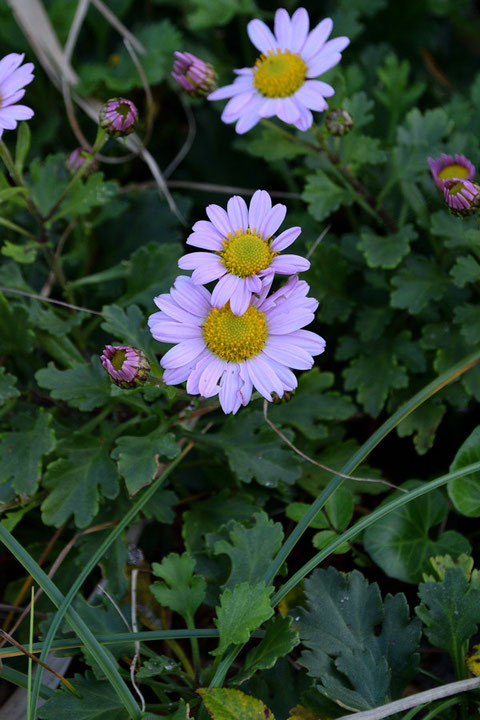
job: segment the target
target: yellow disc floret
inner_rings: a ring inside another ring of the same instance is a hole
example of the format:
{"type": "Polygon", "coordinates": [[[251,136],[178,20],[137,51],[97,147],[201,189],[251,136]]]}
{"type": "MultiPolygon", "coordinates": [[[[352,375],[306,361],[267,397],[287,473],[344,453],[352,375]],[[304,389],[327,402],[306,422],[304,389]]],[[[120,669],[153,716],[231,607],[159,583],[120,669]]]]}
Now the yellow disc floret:
{"type": "Polygon", "coordinates": [[[222,261],[229,273],[242,278],[250,277],[269,267],[273,259],[277,253],[273,252],[270,248],[269,238],[264,239],[254,231],[247,227],[247,230],[240,229],[235,234],[229,233],[228,237],[223,240],[224,249],[218,252],[222,261]]]}
{"type": "Polygon", "coordinates": [[[288,51],[282,52],[279,50],[272,51],[266,56],[262,54],[255,63],[253,83],[262,95],[271,98],[287,97],[292,95],[301,87],[305,80],[307,68],[306,64],[300,55],[288,51]]]}
{"type": "Polygon", "coordinates": [[[267,337],[267,326],[265,314],[250,304],[244,315],[238,316],[234,315],[230,308],[230,304],[228,303],[221,308],[212,308],[202,326],[204,340],[210,351],[223,360],[234,362],[242,362],[259,354],[264,347],[267,337]]]}
{"type": "Polygon", "coordinates": [[[454,164],[444,167],[438,174],[438,176],[441,181],[455,178],[464,179],[468,177],[469,171],[465,166],[458,164],[454,164]]]}

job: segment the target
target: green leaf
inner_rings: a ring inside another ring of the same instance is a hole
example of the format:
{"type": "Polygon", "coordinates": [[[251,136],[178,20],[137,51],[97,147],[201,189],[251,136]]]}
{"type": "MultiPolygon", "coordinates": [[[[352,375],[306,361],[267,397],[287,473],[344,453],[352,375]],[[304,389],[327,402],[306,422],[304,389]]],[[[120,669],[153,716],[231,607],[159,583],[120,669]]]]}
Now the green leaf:
{"type": "Polygon", "coordinates": [[[454,321],[460,325],[460,331],[468,344],[477,345],[480,341],[480,314],[478,311],[478,306],[471,303],[465,303],[454,308],[454,321]]]}
{"type": "MultiPolygon", "coordinates": [[[[458,512],[466,516],[473,517],[480,517],[480,471],[457,479],[450,480],[447,487],[449,496],[458,512]]],[[[458,450],[450,467],[450,473],[458,470],[465,466],[480,460],[480,426],[477,426],[464,442],[458,450]]]]}
{"type": "Polygon", "coordinates": [[[392,284],[395,288],[391,294],[391,305],[396,308],[406,309],[413,314],[418,314],[432,302],[440,300],[445,293],[447,281],[443,272],[434,262],[422,256],[412,256],[406,262],[405,267],[401,268],[392,279],[392,284]]]}
{"type": "Polygon", "coordinates": [[[348,488],[342,486],[336,489],[334,493],[330,495],[325,505],[325,510],[331,524],[335,530],[342,531],[347,528],[353,516],[354,506],[352,494],[348,488]]]}
{"type": "Polygon", "coordinates": [[[116,305],[107,305],[102,308],[102,313],[106,318],[101,325],[102,329],[112,337],[112,345],[119,342],[143,350],[146,354],[153,355],[153,343],[151,334],[146,325],[146,321],[145,316],[136,305],[130,305],[126,311],[122,308],[116,305]]]}
{"type": "Polygon", "coordinates": [[[319,170],[315,174],[309,175],[301,198],[307,203],[310,214],[315,220],[320,221],[324,219],[337,210],[341,206],[351,205],[354,200],[354,195],[348,190],[337,185],[329,179],[325,173],[319,170]]]}
{"type": "MultiPolygon", "coordinates": [[[[312,541],[313,546],[318,550],[321,550],[326,547],[329,543],[338,538],[338,533],[333,530],[326,529],[318,532],[313,536],[312,541]]],[[[333,554],[342,554],[351,551],[350,543],[346,541],[333,550],[333,554]]]]}
{"type": "MultiPolygon", "coordinates": [[[[415,107],[407,114],[404,126],[400,126],[397,131],[398,143],[405,149],[407,162],[407,169],[413,171],[426,170],[426,157],[429,153],[434,154],[435,147],[439,147],[440,141],[452,131],[453,123],[442,108],[436,108],[422,113],[415,107]]],[[[398,86],[395,91],[398,95],[398,86]]]]}
{"type": "MultiPolygon", "coordinates": [[[[431,530],[443,520],[448,508],[447,502],[441,490],[435,490],[390,513],[365,530],[363,540],[365,549],[376,564],[389,576],[407,582],[415,583],[420,581],[423,573],[429,569],[429,557],[447,553],[456,558],[460,553],[470,551],[470,546],[466,538],[453,530],[443,532],[437,540],[432,540],[430,536],[431,530]]],[[[410,481],[402,485],[405,489],[418,486],[419,481],[410,481]]],[[[398,490],[389,500],[399,494],[398,490]]]]}
{"type": "Polygon", "coordinates": [[[237,417],[229,417],[226,421],[221,432],[200,437],[204,442],[215,445],[223,449],[227,457],[231,470],[239,480],[248,483],[254,479],[262,485],[269,487],[276,487],[280,481],[291,484],[297,480],[301,474],[299,462],[293,452],[286,449],[282,440],[265,424],[262,413],[258,411],[244,412],[237,417]]]}
{"type": "Polygon", "coordinates": [[[43,216],[47,216],[51,209],[68,185],[69,179],[65,166],[65,157],[62,153],[53,155],[48,155],[44,161],[39,158],[35,158],[30,165],[30,172],[33,184],[31,190],[33,199],[40,212],[43,216]]]}
{"type": "Polygon", "coordinates": [[[271,711],[266,707],[262,701],[235,689],[217,688],[201,688],[196,691],[202,698],[209,713],[214,720],[258,720],[261,718],[265,720],[276,720],[271,711]]]}
{"type": "Polygon", "coordinates": [[[274,162],[278,160],[292,159],[298,156],[308,154],[313,151],[307,147],[303,146],[284,136],[272,130],[264,129],[260,135],[251,140],[248,140],[245,144],[246,149],[252,156],[264,158],[267,162],[274,162]]]}
{"type": "Polygon", "coordinates": [[[11,481],[14,488],[17,492],[32,495],[35,491],[41,476],[42,462],[42,457],[52,451],[55,447],[55,433],[50,427],[52,416],[41,408],[34,418],[26,416],[16,419],[19,431],[0,434],[0,485],[11,481]]]}
{"type": "Polygon", "coordinates": [[[432,446],[435,438],[435,434],[446,411],[446,407],[443,403],[427,401],[417,408],[397,426],[397,432],[399,437],[404,437],[410,435],[414,435],[414,445],[419,455],[425,454],[432,446]]]}
{"type": "Polygon", "coordinates": [[[64,401],[71,406],[84,411],[89,411],[104,405],[110,397],[111,383],[97,356],[92,356],[92,365],[76,365],[72,368],[63,371],[56,369],[52,362],[47,367],[38,371],[34,376],[41,387],[48,388],[51,392],[51,396],[55,399],[64,401]]]}
{"type": "Polygon", "coordinates": [[[218,628],[220,636],[219,644],[216,650],[210,652],[214,655],[221,655],[230,644],[243,644],[249,640],[251,632],[256,629],[273,615],[270,598],[273,587],[267,587],[263,581],[254,585],[244,582],[234,587],[233,591],[227,588],[222,593],[220,597],[220,605],[216,607],[217,617],[214,622],[218,628]]]}
{"type": "MultiPolygon", "coordinates": [[[[161,245],[150,243],[139,248],[131,256],[126,264],[127,268],[126,282],[127,288],[125,297],[129,303],[137,303],[146,307],[151,311],[155,309],[153,298],[163,292],[168,292],[178,274],[178,259],[184,253],[180,243],[169,242],[161,245]],[[160,273],[157,268],[163,269],[160,273]]],[[[167,222],[171,219],[167,217],[164,221],[165,225],[164,232],[170,235],[176,234],[167,222]]]]}
{"type": "MultiPolygon", "coordinates": [[[[302,520],[307,511],[311,508],[308,503],[299,502],[289,503],[286,509],[286,516],[298,523],[302,520]]],[[[313,529],[324,529],[329,527],[329,522],[323,510],[320,510],[308,526],[313,529]]]]}
{"type": "Polygon", "coordinates": [[[480,621],[480,589],[472,587],[463,568],[459,567],[445,567],[445,579],[440,582],[427,582],[420,584],[418,592],[419,597],[422,602],[415,610],[418,616],[426,626],[425,633],[430,642],[436,647],[447,650],[454,657],[458,647],[468,640],[477,632],[480,621]]]}
{"type": "MultiPolygon", "coordinates": [[[[380,145],[380,139],[372,137],[355,132],[348,135],[342,139],[342,159],[343,163],[358,169],[360,167],[364,165],[377,165],[385,162],[386,158],[386,154],[380,145]]],[[[357,129],[356,124],[354,119],[354,125],[356,131],[357,129]]]]}
{"type": "Polygon", "coordinates": [[[476,259],[471,255],[462,256],[457,259],[450,273],[455,285],[459,287],[463,287],[469,283],[474,283],[480,281],[480,265],[476,259]]]}
{"type": "Polygon", "coordinates": [[[278,658],[283,657],[290,653],[299,642],[299,636],[297,632],[291,628],[293,618],[276,615],[267,622],[265,631],[265,635],[258,645],[248,652],[242,670],[235,678],[235,683],[240,683],[252,676],[257,670],[273,668],[278,658]]]}
{"type": "Polygon", "coordinates": [[[410,243],[418,236],[412,225],[406,224],[398,233],[382,237],[371,232],[363,232],[358,247],[364,254],[369,267],[374,268],[380,267],[387,269],[395,268],[400,262],[410,251],[410,243]]]}
{"type": "Polygon", "coordinates": [[[195,559],[186,552],[181,555],[172,553],[162,559],[162,563],[152,563],[152,570],[154,575],[162,578],[164,582],[156,581],[150,586],[150,590],[160,605],[167,607],[181,615],[189,627],[193,621],[193,618],[198,608],[204,600],[206,592],[206,581],[201,575],[194,575],[195,565],[195,559]]]}
{"type": "Polygon", "coordinates": [[[0,291],[0,354],[11,355],[18,353],[23,353],[27,354],[31,352],[33,345],[34,336],[29,324],[28,315],[28,311],[22,306],[10,303],[6,300],[4,295],[0,291]]]}
{"type": "Polygon", "coordinates": [[[6,372],[5,368],[2,366],[0,369],[0,407],[6,403],[9,400],[20,396],[20,391],[14,387],[17,381],[16,377],[6,372]]]}
{"type": "Polygon", "coordinates": [[[193,30],[199,30],[211,27],[216,27],[225,25],[231,21],[236,15],[242,15],[251,16],[255,11],[256,7],[253,0],[219,0],[213,7],[209,0],[192,0],[191,7],[187,20],[188,26],[193,30]]]}
{"type": "Polygon", "coordinates": [[[71,682],[81,697],[77,698],[67,691],[63,689],[56,691],[55,695],[36,711],[40,720],[58,720],[62,718],[69,718],[69,720],[113,720],[129,720],[129,714],[124,708],[118,696],[112,686],[105,680],[97,680],[88,674],[84,677],[76,674],[71,682]]]}
{"type": "Polygon", "coordinates": [[[36,260],[38,249],[38,245],[32,241],[25,244],[19,245],[8,240],[5,240],[4,244],[1,250],[2,255],[12,258],[16,262],[23,264],[31,264],[36,260]]]}
{"type": "Polygon", "coordinates": [[[214,554],[225,554],[229,556],[231,563],[231,571],[225,586],[231,589],[236,585],[245,581],[253,585],[262,579],[271,561],[281,547],[283,536],[283,530],[280,523],[275,523],[263,512],[253,515],[254,525],[248,528],[238,522],[234,521],[227,526],[229,540],[219,540],[214,544],[214,554]]]}
{"type": "Polygon", "coordinates": [[[25,160],[29,150],[31,141],[31,133],[29,125],[27,122],[22,122],[18,124],[15,157],[15,168],[18,174],[22,175],[25,160]]]}
{"type": "Polygon", "coordinates": [[[110,181],[104,182],[102,171],[91,175],[83,182],[77,182],[60,207],[53,217],[52,222],[64,217],[70,219],[87,214],[95,207],[102,206],[111,201],[118,192],[118,185],[114,182],[110,181]]]}
{"type": "Polygon", "coordinates": [[[334,383],[334,373],[320,372],[319,368],[314,368],[300,375],[298,387],[292,398],[287,402],[269,407],[269,417],[276,425],[281,424],[292,425],[310,439],[316,439],[326,437],[327,431],[324,425],[320,424],[321,420],[334,421],[346,420],[355,414],[356,408],[350,398],[337,392],[326,392],[334,383]]]}
{"type": "Polygon", "coordinates": [[[39,328],[46,331],[51,335],[62,338],[70,332],[73,328],[78,326],[88,317],[87,313],[76,311],[64,316],[50,307],[46,307],[39,302],[32,301],[29,308],[32,324],[35,328],[39,328]]]}
{"type": "Polygon", "coordinates": [[[392,354],[389,347],[382,342],[371,346],[369,355],[360,356],[350,362],[350,366],[343,372],[346,390],[357,389],[357,402],[362,403],[368,413],[374,417],[378,416],[391,390],[406,387],[408,383],[408,377],[404,367],[400,365],[396,356],[392,354]]]}
{"type": "Polygon", "coordinates": [[[87,527],[98,512],[101,496],[112,499],[117,496],[119,488],[117,471],[115,465],[108,455],[108,447],[106,442],[94,437],[76,434],[67,440],[63,440],[58,449],[59,454],[66,456],[49,464],[42,483],[50,492],[42,504],[42,520],[46,525],[61,526],[73,513],[76,526],[80,528],[87,527]]]}
{"type": "Polygon", "coordinates": [[[159,458],[171,460],[179,454],[180,450],[173,433],[166,433],[162,429],[157,429],[145,436],[124,436],[117,438],[116,447],[110,456],[117,460],[119,473],[124,477],[129,494],[133,495],[146,485],[150,484],[158,471],[157,459],[159,458]]]}
{"type": "Polygon", "coordinates": [[[377,583],[369,584],[358,570],[345,574],[331,567],[327,570],[316,570],[305,583],[307,607],[300,609],[298,626],[301,638],[307,649],[301,656],[301,661],[316,680],[322,693],[346,706],[360,710],[379,706],[402,694],[405,687],[415,674],[418,664],[418,646],[420,638],[420,625],[416,619],[410,619],[407,602],[403,594],[388,596],[383,604],[377,583]]]}

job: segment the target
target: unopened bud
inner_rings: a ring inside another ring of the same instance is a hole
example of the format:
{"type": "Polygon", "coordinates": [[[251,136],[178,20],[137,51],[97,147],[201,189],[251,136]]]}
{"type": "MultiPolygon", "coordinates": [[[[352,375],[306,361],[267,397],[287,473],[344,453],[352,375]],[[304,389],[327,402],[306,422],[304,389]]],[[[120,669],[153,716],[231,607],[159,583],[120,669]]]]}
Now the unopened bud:
{"type": "Polygon", "coordinates": [[[467,216],[473,214],[480,204],[480,186],[468,180],[455,178],[451,178],[443,181],[443,189],[445,201],[451,213],[460,216],[467,216]]]}
{"type": "Polygon", "coordinates": [[[192,54],[187,52],[183,53],[176,51],[174,54],[176,59],[173,68],[172,76],[178,83],[186,93],[193,97],[204,97],[216,89],[217,85],[217,76],[214,67],[192,54]]]}
{"type": "Polygon", "coordinates": [[[348,133],[353,128],[353,118],[348,111],[341,109],[331,110],[326,116],[325,121],[326,127],[329,133],[335,136],[342,136],[348,133]]]}
{"type": "Polygon", "coordinates": [[[135,128],[138,118],[138,111],[136,107],[130,100],[123,98],[114,98],[107,101],[100,110],[99,119],[101,127],[110,135],[114,137],[123,137],[133,132],[135,128]]]}
{"type": "Polygon", "coordinates": [[[102,365],[115,384],[124,389],[136,387],[145,383],[148,377],[150,368],[150,364],[146,356],[141,350],[128,346],[116,346],[106,345],[101,358],[102,365]]]}
{"type": "MultiPolygon", "coordinates": [[[[86,148],[82,147],[78,147],[70,154],[66,161],[67,170],[72,174],[74,174],[85,164],[86,160],[90,158],[90,151],[86,148]]],[[[94,172],[98,167],[98,162],[94,159],[91,163],[86,173],[94,172]]]]}

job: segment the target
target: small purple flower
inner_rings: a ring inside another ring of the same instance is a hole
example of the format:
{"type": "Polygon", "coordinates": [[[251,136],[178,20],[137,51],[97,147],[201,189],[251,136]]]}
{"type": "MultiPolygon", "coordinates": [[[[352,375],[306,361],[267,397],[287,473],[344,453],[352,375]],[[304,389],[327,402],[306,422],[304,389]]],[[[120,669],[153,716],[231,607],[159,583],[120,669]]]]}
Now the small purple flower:
{"type": "Polygon", "coordinates": [[[172,76],[182,88],[192,97],[203,97],[213,91],[217,86],[217,76],[215,70],[211,64],[207,63],[190,53],[186,52],[183,53],[175,51],[174,55],[176,59],[173,68],[172,76]]]}
{"type": "Polygon", "coordinates": [[[471,162],[463,155],[458,154],[452,155],[443,154],[437,158],[427,158],[433,179],[438,190],[443,193],[443,181],[449,179],[464,179],[472,181],[475,175],[475,168],[471,162]]]}
{"type": "Polygon", "coordinates": [[[443,190],[445,201],[451,212],[456,215],[466,216],[474,213],[480,204],[480,186],[468,180],[460,178],[450,178],[443,181],[443,190]]]}
{"type": "Polygon", "coordinates": [[[287,275],[305,271],[310,267],[309,261],[298,255],[279,253],[294,242],[301,232],[301,227],[288,228],[275,238],[274,235],[284,220],[287,206],[280,204],[273,205],[268,192],[258,189],[252,197],[248,208],[243,198],[232,196],[227,203],[227,211],[215,204],[207,206],[206,211],[209,221],[199,221],[193,225],[193,233],[187,238],[187,244],[202,248],[210,252],[195,252],[182,256],[178,263],[180,268],[194,271],[192,275],[193,282],[200,285],[219,280],[212,293],[212,304],[219,309],[229,301],[232,312],[236,315],[243,315],[251,301],[252,293],[260,293],[265,287],[270,288],[275,273],[287,275]]]}
{"type": "MultiPolygon", "coordinates": [[[[77,172],[85,163],[90,156],[90,152],[88,148],[79,147],[74,150],[70,154],[66,161],[66,166],[68,171],[73,174],[77,172]]],[[[91,164],[87,172],[90,173],[96,170],[98,166],[98,163],[95,159],[91,164]]]]}
{"type": "Polygon", "coordinates": [[[114,98],[107,101],[100,110],[99,117],[101,127],[110,135],[114,137],[123,137],[133,132],[135,128],[138,118],[138,111],[136,107],[130,100],[123,98],[114,98]]]}
{"type": "Polygon", "coordinates": [[[213,304],[211,295],[204,287],[196,285],[190,277],[178,276],[170,293],[155,297],[155,303],[160,310],[149,317],[148,324],[155,340],[175,344],[160,360],[165,371],[163,377],[164,383],[174,385],[187,381],[186,392],[207,397],[218,395],[224,413],[236,413],[241,405],[248,405],[254,387],[268,400],[272,402],[274,393],[280,397],[296,388],[297,380],[290,368],[301,370],[311,369],[314,357],[324,352],[325,342],[318,334],[302,329],[313,321],[318,302],[308,297],[309,285],[295,276],[290,277],[283,287],[268,297],[254,298],[242,316],[234,315],[228,302],[220,309],[213,304]]]}
{"type": "Polygon", "coordinates": [[[34,79],[33,73],[34,67],[33,63],[27,63],[21,67],[20,66],[24,58],[24,54],[12,53],[7,55],[0,60],[0,138],[4,129],[11,130],[17,128],[17,121],[32,119],[34,113],[32,109],[24,105],[15,104],[24,96],[26,90],[22,89],[34,79]]]}
{"type": "Polygon", "coordinates": [[[234,71],[238,76],[232,84],[217,89],[207,99],[212,100],[230,99],[223,111],[222,120],[226,123],[236,122],[236,132],[243,135],[262,119],[276,116],[281,120],[304,131],[311,127],[313,120],[312,111],[324,111],[329,107],[325,99],[334,95],[334,89],[328,84],[315,78],[337,65],[341,59],[341,53],[350,42],[346,36],[327,41],[334,25],[330,17],[323,20],[309,33],[309,15],[305,8],[298,8],[290,18],[286,9],[280,7],[275,14],[273,34],[265,23],[258,19],[248,22],[247,31],[251,42],[261,53],[254,66],[234,71]]]}
{"type": "Polygon", "coordinates": [[[141,350],[128,346],[116,346],[106,345],[101,358],[102,365],[116,385],[123,388],[133,388],[140,384],[144,384],[147,380],[150,368],[150,364],[147,358],[141,350]]]}

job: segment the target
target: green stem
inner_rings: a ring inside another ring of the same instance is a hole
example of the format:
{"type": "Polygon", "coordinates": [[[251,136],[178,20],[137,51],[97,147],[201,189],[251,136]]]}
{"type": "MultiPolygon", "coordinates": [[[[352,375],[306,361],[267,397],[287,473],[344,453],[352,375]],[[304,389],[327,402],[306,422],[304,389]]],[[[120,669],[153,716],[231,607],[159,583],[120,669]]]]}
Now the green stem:
{"type": "MultiPolygon", "coordinates": [[[[34,720],[36,719],[31,717],[31,693],[32,683],[33,661],[31,655],[28,659],[28,672],[27,695],[27,720],[34,720]]],[[[32,584],[31,591],[30,612],[29,635],[29,652],[32,653],[34,625],[34,606],[35,594],[34,587],[32,584]]]]}
{"type": "Polygon", "coordinates": [[[24,228],[15,223],[4,218],[0,218],[0,224],[12,230],[37,242],[38,242],[38,238],[34,235],[24,228]]]}
{"type": "MultiPolygon", "coordinates": [[[[194,443],[190,442],[183,450],[176,459],[172,461],[159,477],[147,488],[138,500],[134,503],[129,511],[124,517],[112,530],[84,567],[66,595],[58,606],[58,610],[51,623],[44,642],[44,646],[40,658],[45,662],[52,642],[63,619],[80,588],[93,569],[115,541],[162,485],[173,469],[177,466],[193,447],[194,443]]],[[[42,672],[40,667],[36,674],[32,702],[35,712],[42,672]]],[[[136,712],[138,709],[135,702],[136,712]]]]}
{"type": "MultiPolygon", "coordinates": [[[[190,640],[192,652],[193,663],[195,671],[195,677],[198,678],[201,669],[201,665],[199,649],[198,641],[196,637],[192,636],[190,640]]],[[[188,630],[195,630],[195,626],[193,618],[190,614],[184,618],[186,622],[188,630]]]]}
{"type": "MultiPolygon", "coordinates": [[[[0,157],[3,161],[16,185],[19,187],[23,187],[24,185],[22,176],[17,171],[15,164],[5,143],[0,138],[0,157]]],[[[44,231],[45,221],[29,194],[24,196],[29,211],[35,218],[44,231]]],[[[37,238],[34,239],[38,242],[37,238]]]]}

